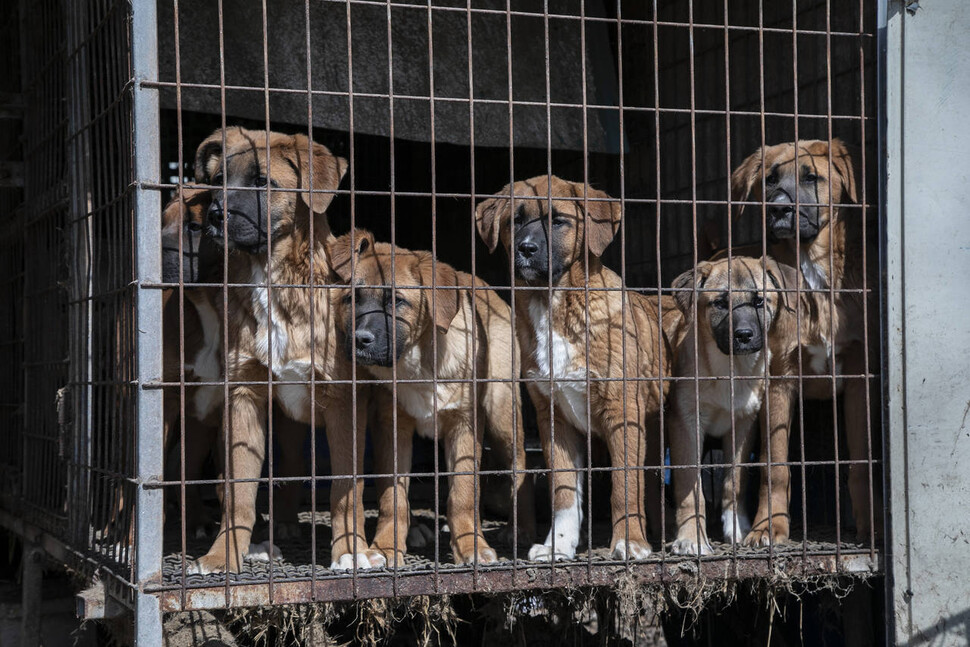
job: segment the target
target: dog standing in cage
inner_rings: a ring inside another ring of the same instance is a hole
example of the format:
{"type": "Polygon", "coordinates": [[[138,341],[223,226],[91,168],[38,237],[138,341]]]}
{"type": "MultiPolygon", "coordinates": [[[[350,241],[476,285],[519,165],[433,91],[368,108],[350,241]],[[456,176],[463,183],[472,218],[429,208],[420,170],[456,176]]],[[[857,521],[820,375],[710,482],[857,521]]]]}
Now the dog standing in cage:
{"type": "MultiPolygon", "coordinates": [[[[479,478],[484,430],[488,428],[505,463],[518,471],[512,481],[512,496],[517,500],[517,517],[510,519],[508,528],[516,527],[518,537],[531,544],[535,536],[533,487],[524,471],[526,466],[521,406],[518,396],[519,350],[512,333],[511,308],[482,281],[433,258],[429,252],[413,251],[374,241],[372,233],[359,229],[338,238],[329,246],[331,265],[341,281],[351,286],[336,294],[336,328],[346,336],[346,352],[374,378],[388,381],[381,385],[390,391],[392,378],[406,381],[395,384],[399,405],[415,420],[417,433],[427,438],[443,439],[449,482],[447,512],[453,558],[456,563],[495,563],[498,555],[485,539],[479,514],[480,489],[479,478]]],[[[401,563],[408,526],[407,479],[399,479],[399,489],[382,488],[380,518],[373,550],[390,560],[401,563]]],[[[387,472],[409,471],[413,428],[397,430],[398,466],[383,460],[387,472]]],[[[379,431],[388,446],[374,449],[387,455],[394,435],[379,431]]]]}
{"type": "MultiPolygon", "coordinates": [[[[868,376],[868,362],[878,357],[878,336],[867,333],[877,329],[877,308],[867,303],[868,295],[863,290],[877,284],[871,269],[878,254],[865,239],[864,212],[860,206],[856,163],[845,144],[840,139],[803,141],[767,146],[752,153],[731,173],[732,201],[765,203],[765,225],[769,254],[780,263],[800,268],[803,288],[817,291],[825,302],[822,308],[828,319],[824,342],[806,347],[808,361],[804,362],[804,375],[815,377],[804,380],[801,388],[805,398],[831,400],[839,392],[844,392],[845,437],[849,453],[848,484],[858,538],[863,541],[881,535],[882,507],[879,487],[873,487],[871,467],[865,463],[874,457],[870,434],[870,416],[877,420],[878,412],[869,405],[879,399],[868,395],[868,377],[844,378],[840,375],[868,376]]],[[[760,509],[752,525],[758,544],[789,539],[788,506],[786,500],[782,509],[775,506],[769,519],[766,509],[760,509]]],[[[787,437],[778,441],[784,442],[787,456],[787,437]]],[[[741,204],[738,216],[747,208],[741,204]]],[[[774,485],[787,487],[787,481],[774,485]]]]}
{"type": "Polygon", "coordinates": [[[671,550],[677,554],[708,554],[712,551],[706,529],[706,506],[699,477],[704,437],[721,438],[730,464],[725,470],[722,497],[722,529],[725,542],[758,544],[764,535],[749,533],[751,526],[743,505],[745,470],[738,466],[747,461],[755,442],[755,425],[760,421],[763,439],[770,437],[771,482],[779,489],[768,492],[764,481],[759,505],[775,513],[787,509],[789,494],[787,483],[787,440],[792,410],[791,393],[797,386],[790,377],[797,374],[800,349],[823,341],[826,321],[815,295],[803,292],[796,295],[797,270],[766,257],[759,259],[737,256],[730,259],[700,263],[672,281],[677,302],[685,318],[687,331],[676,356],[675,374],[681,378],[696,377],[700,380],[677,380],[670,393],[669,436],[673,477],[677,535],[671,550]]]}
{"type": "Polygon", "coordinates": [[[611,556],[616,559],[643,559],[652,552],[645,533],[644,501],[650,501],[651,523],[660,528],[659,468],[645,475],[644,464],[659,466],[662,462],[658,419],[668,385],[661,377],[671,375],[673,357],[672,338],[680,337],[681,316],[672,298],[652,298],[624,289],[621,278],[599,260],[620,226],[621,205],[602,191],[552,176],[541,176],[507,186],[476,208],[477,230],[492,252],[501,242],[514,266],[516,327],[522,349],[523,375],[530,380],[527,388],[535,405],[544,454],[551,470],[550,482],[554,515],[552,527],[544,543],[531,547],[529,559],[548,561],[575,558],[583,520],[584,438],[590,433],[606,442],[612,465],[611,517],[612,523],[611,556]]]}
{"type": "Polygon", "coordinates": [[[249,544],[256,517],[256,491],[265,453],[268,409],[271,398],[290,419],[304,424],[322,420],[326,427],[333,474],[340,477],[331,484],[332,569],[371,567],[365,552],[362,488],[363,445],[367,413],[367,395],[358,395],[350,383],[351,366],[344,353],[337,352],[332,318],[330,290],[325,287],[331,272],[325,245],[332,239],[326,212],[347,169],[347,162],[304,136],[232,128],[217,131],[198,147],[195,167],[197,180],[212,184],[208,231],[227,249],[228,283],[245,286],[228,288],[226,379],[230,386],[222,441],[215,451],[225,454],[224,473],[228,483],[221,490],[223,505],[220,533],[208,553],[193,564],[193,572],[238,571],[249,544]],[[268,383],[269,373],[282,384],[268,383]]]}

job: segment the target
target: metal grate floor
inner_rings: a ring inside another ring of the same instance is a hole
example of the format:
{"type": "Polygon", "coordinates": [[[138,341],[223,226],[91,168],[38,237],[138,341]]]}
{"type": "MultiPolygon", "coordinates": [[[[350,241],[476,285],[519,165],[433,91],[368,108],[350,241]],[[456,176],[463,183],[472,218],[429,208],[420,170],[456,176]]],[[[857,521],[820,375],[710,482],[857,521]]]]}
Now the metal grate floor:
{"type": "MultiPolygon", "coordinates": [[[[184,562],[178,533],[166,533],[162,583],[153,589],[161,594],[163,610],[176,610],[264,604],[344,600],[405,595],[484,592],[564,586],[611,585],[626,572],[646,584],[702,578],[740,579],[766,576],[793,580],[842,575],[865,576],[881,572],[881,552],[862,544],[845,541],[837,544],[834,528],[812,529],[809,540],[801,541],[801,530],[792,529],[797,541],[770,548],[745,548],[712,541],[714,553],[701,559],[678,556],[659,550],[659,541],[653,537],[654,554],[647,560],[626,563],[609,558],[608,549],[610,527],[608,523],[593,523],[593,549],[588,551],[584,540],[574,561],[557,563],[554,569],[548,564],[524,560],[528,548],[518,547],[517,559],[513,561],[513,547],[502,540],[503,521],[484,520],[484,536],[500,556],[497,564],[475,567],[452,564],[444,517],[439,517],[438,546],[433,540],[423,548],[409,550],[403,567],[396,569],[383,568],[349,573],[330,571],[330,541],[329,512],[316,513],[316,551],[311,542],[311,514],[305,511],[300,518],[304,531],[299,539],[281,542],[282,558],[270,562],[247,560],[240,574],[183,575],[183,563],[207,551],[211,538],[188,539],[184,562]]],[[[429,509],[411,509],[415,522],[434,529],[434,512],[429,509]]],[[[373,536],[377,515],[376,508],[365,511],[365,535],[373,536]]],[[[265,518],[254,539],[266,540],[265,518]]],[[[540,537],[548,529],[540,527],[540,537]]]]}

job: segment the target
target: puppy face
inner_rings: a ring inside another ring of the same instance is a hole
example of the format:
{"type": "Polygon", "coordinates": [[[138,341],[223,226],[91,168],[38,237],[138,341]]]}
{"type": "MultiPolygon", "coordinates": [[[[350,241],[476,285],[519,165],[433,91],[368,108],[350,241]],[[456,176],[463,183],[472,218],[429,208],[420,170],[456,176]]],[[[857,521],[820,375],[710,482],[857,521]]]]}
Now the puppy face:
{"type": "Polygon", "coordinates": [[[584,211],[584,188],[582,184],[566,181],[554,176],[541,176],[507,186],[476,208],[476,223],[480,235],[492,252],[500,241],[513,261],[515,276],[529,285],[544,285],[550,280],[555,285],[570,266],[584,261],[586,245],[591,256],[599,257],[612,240],[620,222],[620,204],[601,191],[586,186],[586,211],[584,211]],[[509,196],[514,193],[514,202],[509,196]]]}
{"type": "Polygon", "coordinates": [[[365,230],[357,230],[353,237],[348,233],[331,242],[327,250],[336,278],[349,286],[337,291],[335,305],[337,329],[342,332],[348,354],[360,364],[388,367],[406,351],[416,345],[431,331],[447,332],[459,309],[458,281],[455,271],[444,263],[433,264],[431,255],[426,252],[415,252],[395,247],[392,259],[392,246],[386,243],[375,243],[373,235],[365,230]],[[432,291],[422,286],[450,288],[436,291],[432,310],[432,291]]]}
{"type": "Polygon", "coordinates": [[[232,248],[238,248],[251,253],[265,253],[274,241],[292,231],[296,220],[308,222],[309,209],[318,214],[323,214],[333,198],[333,193],[317,193],[318,190],[333,191],[338,187],[347,167],[346,161],[332,155],[326,147],[309,141],[304,135],[286,135],[263,131],[250,131],[237,127],[217,131],[200,145],[196,155],[195,172],[197,181],[214,185],[226,184],[227,190],[213,189],[208,214],[209,231],[213,238],[232,248]],[[313,193],[309,193],[311,178],[313,193]]]}
{"type": "Polygon", "coordinates": [[[203,232],[210,200],[208,191],[199,189],[183,189],[181,202],[178,195],[164,208],[162,215],[162,281],[168,283],[177,283],[181,279],[185,283],[198,282],[202,260],[200,251],[203,246],[203,232]],[[181,251],[179,246],[181,238],[181,251]]]}
{"type": "Polygon", "coordinates": [[[764,330],[770,331],[782,307],[787,309],[791,296],[779,290],[796,288],[794,284],[788,285],[788,275],[771,259],[762,260],[745,257],[732,257],[730,265],[726,259],[714,262],[702,262],[693,270],[689,270],[675,279],[672,286],[679,290],[675,295],[679,307],[687,317],[693,316],[692,310],[693,290],[697,290],[697,311],[698,333],[702,338],[709,335],[723,354],[745,355],[755,353],[763,349],[765,345],[764,330]]]}
{"type": "Polygon", "coordinates": [[[732,174],[732,200],[755,202],[764,199],[767,204],[766,213],[767,233],[774,242],[798,238],[804,242],[811,242],[830,221],[829,202],[836,204],[858,201],[853,163],[842,140],[834,139],[831,143],[824,141],[802,141],[798,143],[784,143],[758,150],[746,159],[732,174]],[[799,205],[796,215],[796,196],[799,205]],[[828,161],[831,150],[831,167],[828,161]],[[762,179],[765,187],[762,193],[762,179]]]}

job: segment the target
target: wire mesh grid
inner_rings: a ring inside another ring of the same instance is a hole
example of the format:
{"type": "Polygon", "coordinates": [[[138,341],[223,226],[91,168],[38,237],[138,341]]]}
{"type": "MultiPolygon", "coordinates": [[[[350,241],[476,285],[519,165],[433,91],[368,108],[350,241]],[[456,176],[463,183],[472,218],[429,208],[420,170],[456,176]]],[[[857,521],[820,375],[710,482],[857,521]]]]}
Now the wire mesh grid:
{"type": "MultiPolygon", "coordinates": [[[[35,130],[61,149],[71,192],[49,237],[24,235],[27,245],[61,246],[67,276],[57,280],[26,263],[23,337],[26,404],[43,389],[30,378],[33,285],[60,286],[60,301],[50,301],[70,335],[41,349],[64,374],[39,366],[37,379],[70,388],[69,468],[41,478],[45,511],[72,519],[71,540],[122,580],[134,583],[132,548],[140,541],[161,542],[162,572],[147,585],[167,610],[320,600],[610,583],[626,571],[644,580],[836,575],[881,570],[881,445],[876,254],[875,172],[874,10],[868,3],[472,2],[185,3],[157,4],[158,77],[137,78],[123,53],[132,48],[127,4],[104,3],[51,16],[64,32],[68,115],[35,130]],[[135,173],[131,98],[135,88],[159,93],[158,178],[135,173]],[[137,272],[135,224],[155,198],[168,205],[161,217],[160,276],[137,272]],[[136,322],[150,298],[159,304],[162,375],[138,367],[136,322]],[[133,526],[136,491],[165,494],[164,536],[137,537],[133,526]],[[151,483],[139,479],[137,445],[150,433],[164,439],[165,468],[151,483]],[[161,392],[164,404],[158,427],[139,424],[138,399],[161,392]],[[770,145],[818,139],[825,145],[775,149],[770,145]]],[[[53,417],[19,442],[46,441],[53,461],[61,431],[53,417]]]]}

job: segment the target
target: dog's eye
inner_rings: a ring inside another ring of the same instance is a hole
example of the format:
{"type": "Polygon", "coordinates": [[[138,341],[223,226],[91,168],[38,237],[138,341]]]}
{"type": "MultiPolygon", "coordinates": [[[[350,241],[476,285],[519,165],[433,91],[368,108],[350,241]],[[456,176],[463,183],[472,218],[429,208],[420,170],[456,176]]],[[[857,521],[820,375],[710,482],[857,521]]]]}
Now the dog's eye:
{"type": "Polygon", "coordinates": [[[728,307],[727,299],[723,297],[719,297],[719,298],[712,300],[711,304],[714,308],[722,310],[726,310],[728,307]]]}
{"type": "Polygon", "coordinates": [[[772,171],[772,173],[766,177],[765,181],[767,185],[774,185],[778,183],[778,176],[776,171],[772,171]]]}
{"type": "Polygon", "coordinates": [[[816,174],[810,173],[806,173],[803,177],[803,182],[808,183],[817,183],[821,177],[816,174]]]}
{"type": "Polygon", "coordinates": [[[752,305],[757,308],[761,308],[764,307],[764,298],[759,295],[755,295],[752,301],[752,305]]]}
{"type": "Polygon", "coordinates": [[[186,228],[189,232],[196,233],[200,232],[203,229],[202,224],[194,221],[188,221],[186,224],[186,228]]]}
{"type": "Polygon", "coordinates": [[[222,184],[223,182],[223,177],[222,173],[218,173],[216,174],[210,178],[210,183],[214,185],[222,184]]]}
{"type": "Polygon", "coordinates": [[[561,216],[557,216],[552,219],[553,227],[560,227],[565,226],[569,224],[569,219],[561,216]]]}
{"type": "Polygon", "coordinates": [[[410,303],[404,298],[400,296],[397,296],[395,302],[396,307],[406,307],[410,305],[410,303]]]}
{"type": "Polygon", "coordinates": [[[523,224],[525,217],[523,213],[520,212],[515,215],[514,220],[514,224],[518,226],[519,225],[523,224]]]}

